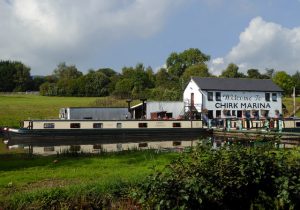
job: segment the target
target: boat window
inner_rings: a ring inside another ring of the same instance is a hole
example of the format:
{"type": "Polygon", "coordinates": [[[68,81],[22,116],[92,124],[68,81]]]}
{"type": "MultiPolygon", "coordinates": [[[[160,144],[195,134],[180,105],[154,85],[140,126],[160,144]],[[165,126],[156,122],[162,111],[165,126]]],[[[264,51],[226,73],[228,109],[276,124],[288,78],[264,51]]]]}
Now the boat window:
{"type": "Polygon", "coordinates": [[[95,144],[94,146],[93,144],[93,149],[97,150],[95,149],[99,150],[102,150],[103,148],[102,144],[95,144]]]}
{"type": "Polygon", "coordinates": [[[93,123],[93,128],[103,128],[103,123],[93,123]]]}
{"type": "Polygon", "coordinates": [[[69,150],[72,152],[76,152],[80,151],[81,147],[80,145],[71,145],[69,150]]]}
{"type": "Polygon", "coordinates": [[[54,150],[54,146],[50,147],[44,147],[44,152],[53,152],[54,150]]]}
{"type": "Polygon", "coordinates": [[[270,93],[265,93],[265,101],[270,101],[270,93]]]}
{"type": "Polygon", "coordinates": [[[140,143],[139,142],[138,147],[148,147],[148,143],[140,143]]]}
{"type": "Polygon", "coordinates": [[[181,141],[173,141],[173,146],[181,146],[181,141]]]}
{"type": "Polygon", "coordinates": [[[122,128],[122,123],[117,123],[117,128],[122,128]]]}
{"type": "Polygon", "coordinates": [[[221,92],[216,92],[216,101],[221,101],[221,92]]]}
{"type": "Polygon", "coordinates": [[[55,124],[53,123],[44,123],[44,128],[48,129],[51,128],[55,128],[55,124]]]}
{"type": "Polygon", "coordinates": [[[208,101],[213,101],[213,92],[208,92],[208,101]]]}
{"type": "Polygon", "coordinates": [[[70,128],[80,128],[80,123],[70,123],[70,128]]]}
{"type": "Polygon", "coordinates": [[[300,127],[300,122],[296,122],[296,127],[300,127]]]}
{"type": "Polygon", "coordinates": [[[276,93],[272,93],[272,101],[277,101],[277,94],[276,93]]]}
{"type": "Polygon", "coordinates": [[[173,127],[181,127],[181,123],[173,123],[173,127]]]}
{"type": "Polygon", "coordinates": [[[140,123],[138,124],[139,128],[147,128],[147,123],[140,123]]]}

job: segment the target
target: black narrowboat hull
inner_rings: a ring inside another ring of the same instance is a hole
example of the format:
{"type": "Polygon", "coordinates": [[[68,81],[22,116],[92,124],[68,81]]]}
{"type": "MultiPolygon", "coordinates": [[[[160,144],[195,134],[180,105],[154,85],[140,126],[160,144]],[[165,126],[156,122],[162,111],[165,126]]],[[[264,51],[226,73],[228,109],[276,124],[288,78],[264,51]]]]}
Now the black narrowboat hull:
{"type": "Polygon", "coordinates": [[[43,146],[68,145],[76,145],[99,144],[128,143],[132,142],[155,141],[182,140],[193,140],[198,139],[203,136],[207,136],[212,134],[211,130],[203,128],[141,128],[125,129],[119,128],[121,129],[54,129],[56,130],[48,129],[25,129],[11,130],[7,133],[8,145],[20,145],[43,146]]]}

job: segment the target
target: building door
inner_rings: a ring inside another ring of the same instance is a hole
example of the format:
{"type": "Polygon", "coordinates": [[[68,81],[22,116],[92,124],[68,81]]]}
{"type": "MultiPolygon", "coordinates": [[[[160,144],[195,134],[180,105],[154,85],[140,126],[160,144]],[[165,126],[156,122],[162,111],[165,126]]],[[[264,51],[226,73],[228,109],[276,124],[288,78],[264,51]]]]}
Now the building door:
{"type": "Polygon", "coordinates": [[[191,93],[191,100],[190,100],[191,102],[190,107],[191,105],[191,110],[194,106],[194,93],[191,93]]]}

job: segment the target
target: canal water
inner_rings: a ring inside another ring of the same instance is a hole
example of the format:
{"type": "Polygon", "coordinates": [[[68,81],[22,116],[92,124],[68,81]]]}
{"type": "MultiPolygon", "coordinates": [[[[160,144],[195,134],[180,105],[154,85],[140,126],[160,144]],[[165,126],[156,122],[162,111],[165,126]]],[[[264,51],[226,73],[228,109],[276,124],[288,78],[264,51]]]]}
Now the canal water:
{"type": "MultiPolygon", "coordinates": [[[[88,145],[61,145],[51,146],[47,145],[38,147],[36,146],[32,148],[33,154],[48,155],[61,154],[71,152],[95,153],[110,152],[116,152],[126,150],[135,150],[154,149],[158,151],[182,151],[189,147],[192,147],[203,141],[211,143],[213,148],[217,148],[233,144],[242,144],[247,146],[251,146],[265,143],[264,139],[260,138],[255,140],[251,140],[243,138],[234,137],[218,136],[213,136],[207,137],[199,137],[199,139],[175,140],[170,139],[165,141],[143,141],[131,143],[107,144],[101,144],[100,140],[98,144],[88,145]]],[[[290,140],[278,141],[278,139],[274,139],[274,146],[284,148],[291,148],[296,147],[300,145],[300,140],[290,140]]],[[[28,150],[28,147],[24,146],[14,146],[6,149],[14,150],[15,148],[21,149],[28,150]]]]}

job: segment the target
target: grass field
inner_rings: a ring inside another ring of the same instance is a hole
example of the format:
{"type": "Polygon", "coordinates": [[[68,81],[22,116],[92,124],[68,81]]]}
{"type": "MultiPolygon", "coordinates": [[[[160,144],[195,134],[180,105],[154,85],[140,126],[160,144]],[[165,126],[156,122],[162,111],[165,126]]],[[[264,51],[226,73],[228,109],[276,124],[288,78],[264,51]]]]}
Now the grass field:
{"type": "MultiPolygon", "coordinates": [[[[285,105],[288,111],[288,113],[286,115],[288,116],[292,114],[293,110],[293,98],[284,98],[283,104],[285,105]]],[[[298,107],[299,109],[300,105],[300,97],[297,97],[296,100],[296,108],[298,107]]],[[[300,117],[300,109],[296,112],[296,116],[299,117],[300,117]]]]}
{"type": "MultiPolygon", "coordinates": [[[[97,98],[95,97],[52,97],[32,95],[0,95],[0,126],[19,127],[19,122],[23,120],[30,119],[40,119],[53,118],[57,119],[58,117],[59,109],[63,107],[122,107],[126,107],[127,103],[123,100],[119,100],[108,97],[97,98]]],[[[135,102],[138,103],[138,101],[135,102]]]]}
{"type": "Polygon", "coordinates": [[[122,189],[122,184],[127,185],[139,183],[148,175],[152,172],[154,168],[161,169],[179,154],[175,153],[160,153],[158,154],[150,150],[145,151],[130,151],[119,153],[105,153],[101,155],[87,157],[81,156],[75,157],[55,156],[41,157],[41,156],[30,158],[24,155],[0,155],[0,207],[7,205],[12,208],[24,205],[28,205],[33,202],[45,202],[39,199],[39,195],[46,194],[52,197],[58,189],[62,197],[67,196],[72,197],[88,195],[91,193],[99,193],[100,198],[101,193],[106,193],[116,186],[122,189]]]}

